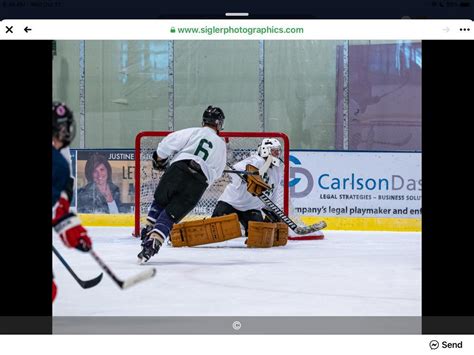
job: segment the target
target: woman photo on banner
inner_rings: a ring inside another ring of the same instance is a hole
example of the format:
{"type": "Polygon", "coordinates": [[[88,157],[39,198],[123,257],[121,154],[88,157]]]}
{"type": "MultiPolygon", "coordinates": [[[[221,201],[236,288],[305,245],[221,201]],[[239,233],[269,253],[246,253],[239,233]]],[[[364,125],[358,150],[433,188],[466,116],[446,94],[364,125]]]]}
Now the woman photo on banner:
{"type": "Polygon", "coordinates": [[[120,188],[112,182],[112,168],[106,157],[95,152],[87,161],[85,167],[85,176],[87,181],[86,185],[78,190],[77,195],[77,208],[79,213],[105,213],[109,214],[118,213],[124,213],[120,197],[120,188]]]}

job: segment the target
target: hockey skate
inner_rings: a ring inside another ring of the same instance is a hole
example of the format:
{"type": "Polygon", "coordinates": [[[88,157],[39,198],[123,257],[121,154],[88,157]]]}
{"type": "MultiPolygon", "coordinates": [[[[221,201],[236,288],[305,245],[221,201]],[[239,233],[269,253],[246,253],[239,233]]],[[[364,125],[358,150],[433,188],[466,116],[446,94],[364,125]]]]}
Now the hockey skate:
{"type": "Polygon", "coordinates": [[[137,256],[140,262],[143,263],[148,262],[148,261],[153,255],[157,254],[159,250],[163,243],[162,241],[162,237],[157,233],[152,233],[148,236],[145,236],[145,239],[141,242],[142,250],[137,256]]]}
{"type": "MultiPolygon", "coordinates": [[[[148,233],[149,235],[153,228],[153,226],[152,224],[148,224],[141,230],[140,237],[142,241],[142,242],[147,239],[148,233]]],[[[142,244],[143,246],[143,243],[142,244]]]]}

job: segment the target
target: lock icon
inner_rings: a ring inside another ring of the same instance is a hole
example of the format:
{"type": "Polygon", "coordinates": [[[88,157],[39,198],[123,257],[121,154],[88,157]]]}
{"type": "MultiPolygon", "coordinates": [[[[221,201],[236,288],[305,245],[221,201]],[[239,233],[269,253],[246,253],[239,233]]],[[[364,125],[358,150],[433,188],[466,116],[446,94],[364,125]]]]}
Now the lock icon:
{"type": "Polygon", "coordinates": [[[170,31],[171,33],[175,33],[176,31],[175,27],[171,27],[170,31]]]}

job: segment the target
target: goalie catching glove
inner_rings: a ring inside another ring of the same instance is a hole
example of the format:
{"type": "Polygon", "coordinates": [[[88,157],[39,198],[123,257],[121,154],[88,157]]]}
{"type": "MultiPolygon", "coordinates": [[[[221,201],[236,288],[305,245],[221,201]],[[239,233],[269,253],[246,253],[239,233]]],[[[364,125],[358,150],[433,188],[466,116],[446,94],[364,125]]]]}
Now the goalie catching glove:
{"type": "Polygon", "coordinates": [[[65,245],[71,248],[75,248],[81,251],[87,252],[91,249],[92,245],[91,239],[88,237],[87,232],[81,223],[78,217],[73,213],[69,212],[70,203],[69,202],[66,194],[62,193],[57,203],[55,210],[55,216],[52,222],[53,227],[58,234],[65,245]]]}
{"type": "Polygon", "coordinates": [[[154,169],[159,171],[166,170],[167,164],[168,159],[159,159],[157,152],[155,151],[152,156],[152,160],[153,168],[154,169]]]}
{"type": "Polygon", "coordinates": [[[249,172],[253,173],[257,172],[257,174],[253,175],[253,174],[246,175],[247,187],[247,191],[254,196],[258,196],[262,195],[264,191],[270,189],[270,186],[264,182],[262,178],[258,173],[258,169],[252,165],[248,164],[246,166],[246,171],[249,172]]]}

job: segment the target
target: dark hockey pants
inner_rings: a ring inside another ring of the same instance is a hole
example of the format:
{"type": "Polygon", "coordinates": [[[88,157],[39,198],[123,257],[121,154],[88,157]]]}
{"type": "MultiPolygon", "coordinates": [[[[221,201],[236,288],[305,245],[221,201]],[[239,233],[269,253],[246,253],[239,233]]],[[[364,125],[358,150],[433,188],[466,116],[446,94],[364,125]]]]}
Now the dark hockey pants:
{"type": "Polygon", "coordinates": [[[229,204],[223,201],[218,201],[213,213],[212,217],[224,216],[235,212],[238,216],[240,222],[244,227],[246,237],[248,234],[248,225],[249,221],[263,222],[263,217],[261,211],[254,209],[245,211],[241,211],[236,209],[229,204]]]}
{"type": "Polygon", "coordinates": [[[196,206],[208,186],[206,176],[199,170],[195,170],[190,167],[189,160],[184,160],[173,163],[166,171],[161,178],[154,195],[155,202],[168,213],[174,223],[178,223],[183,218],[196,206]]]}

